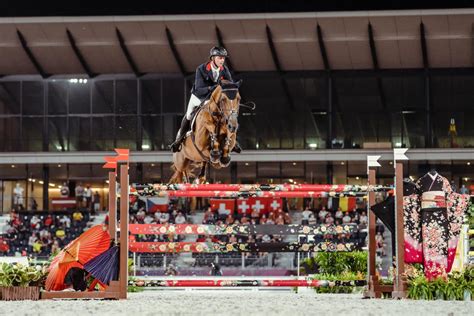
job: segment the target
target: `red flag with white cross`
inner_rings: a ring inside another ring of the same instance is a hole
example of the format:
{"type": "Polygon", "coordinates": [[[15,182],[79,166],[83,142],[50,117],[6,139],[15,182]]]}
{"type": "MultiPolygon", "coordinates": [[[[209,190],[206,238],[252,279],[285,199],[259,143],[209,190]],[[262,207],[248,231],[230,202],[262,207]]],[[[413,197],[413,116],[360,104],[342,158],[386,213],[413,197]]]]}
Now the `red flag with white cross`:
{"type": "Polygon", "coordinates": [[[219,214],[224,215],[233,214],[234,212],[235,199],[212,199],[210,200],[211,208],[212,210],[217,212],[219,214]]]}
{"type": "Polygon", "coordinates": [[[282,209],[283,207],[283,203],[281,198],[270,198],[268,202],[268,207],[270,212],[275,212],[279,209],[282,209]]]}
{"type": "Polygon", "coordinates": [[[238,199],[237,202],[237,210],[238,214],[243,215],[250,215],[251,211],[252,211],[249,199],[238,199]]]}
{"type": "Polygon", "coordinates": [[[260,215],[268,213],[268,198],[249,198],[250,207],[250,213],[255,210],[256,210],[259,212],[259,216],[260,215]]]}

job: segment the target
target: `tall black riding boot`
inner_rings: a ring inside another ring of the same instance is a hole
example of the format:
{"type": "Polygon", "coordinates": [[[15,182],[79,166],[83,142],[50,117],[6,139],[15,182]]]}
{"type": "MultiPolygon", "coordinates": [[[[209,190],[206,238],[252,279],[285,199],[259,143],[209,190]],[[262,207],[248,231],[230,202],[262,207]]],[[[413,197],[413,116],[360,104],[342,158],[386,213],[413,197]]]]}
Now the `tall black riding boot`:
{"type": "Polygon", "coordinates": [[[181,123],[181,126],[177,134],[176,140],[170,145],[172,152],[179,152],[181,149],[181,144],[183,141],[190,126],[190,121],[184,116],[181,123]]]}

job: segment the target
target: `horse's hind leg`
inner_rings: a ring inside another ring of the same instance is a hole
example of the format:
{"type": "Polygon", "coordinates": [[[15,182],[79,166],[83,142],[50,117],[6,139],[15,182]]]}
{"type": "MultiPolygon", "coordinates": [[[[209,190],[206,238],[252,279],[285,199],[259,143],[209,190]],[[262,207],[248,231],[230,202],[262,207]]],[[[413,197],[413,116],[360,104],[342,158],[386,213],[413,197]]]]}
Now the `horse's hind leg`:
{"type": "MultiPolygon", "coordinates": [[[[180,152],[173,154],[173,160],[174,162],[172,166],[175,172],[174,173],[170,180],[170,183],[182,183],[183,181],[183,177],[187,177],[187,170],[190,162],[186,157],[185,159],[184,155],[180,152]]],[[[187,181],[188,179],[184,180],[187,181]]]]}

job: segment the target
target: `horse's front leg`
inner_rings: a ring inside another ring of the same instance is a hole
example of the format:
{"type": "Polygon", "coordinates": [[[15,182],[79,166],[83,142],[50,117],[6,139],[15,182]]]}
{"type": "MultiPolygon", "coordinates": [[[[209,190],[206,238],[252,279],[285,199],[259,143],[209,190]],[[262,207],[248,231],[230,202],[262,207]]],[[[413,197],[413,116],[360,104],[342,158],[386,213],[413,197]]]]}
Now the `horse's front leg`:
{"type": "Polygon", "coordinates": [[[220,157],[221,157],[221,152],[219,148],[220,146],[215,130],[215,126],[213,125],[209,125],[208,124],[207,129],[210,135],[210,159],[211,163],[216,163],[218,162],[220,157]]]}
{"type": "Polygon", "coordinates": [[[232,138],[233,134],[229,132],[227,132],[227,134],[224,140],[224,143],[222,151],[222,155],[220,159],[221,164],[225,167],[227,167],[229,164],[231,160],[230,154],[231,148],[232,138]]]}

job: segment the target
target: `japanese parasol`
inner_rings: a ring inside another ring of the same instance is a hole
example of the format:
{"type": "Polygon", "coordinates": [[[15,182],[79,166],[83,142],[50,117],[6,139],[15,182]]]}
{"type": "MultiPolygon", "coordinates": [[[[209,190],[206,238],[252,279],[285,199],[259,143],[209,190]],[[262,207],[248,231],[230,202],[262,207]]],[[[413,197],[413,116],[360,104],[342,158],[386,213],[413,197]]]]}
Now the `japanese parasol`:
{"type": "Polygon", "coordinates": [[[53,260],[48,269],[49,273],[46,281],[45,290],[63,290],[66,286],[64,283],[64,279],[68,271],[73,267],[83,268],[84,264],[107,250],[110,245],[110,235],[106,225],[101,224],[93,227],[88,230],[71,242],[62,250],[58,254],[53,260]]]}

